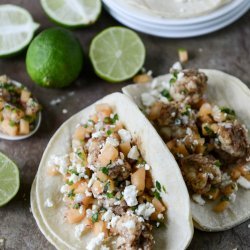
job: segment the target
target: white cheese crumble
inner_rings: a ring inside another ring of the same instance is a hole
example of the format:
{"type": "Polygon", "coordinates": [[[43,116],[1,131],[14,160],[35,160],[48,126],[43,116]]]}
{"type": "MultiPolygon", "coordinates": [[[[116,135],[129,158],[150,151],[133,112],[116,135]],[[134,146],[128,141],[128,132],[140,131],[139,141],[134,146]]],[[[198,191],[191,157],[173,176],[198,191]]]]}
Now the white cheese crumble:
{"type": "Polygon", "coordinates": [[[128,229],[128,230],[136,228],[134,227],[136,226],[134,221],[133,220],[129,220],[127,221],[126,222],[122,224],[122,226],[128,229]]]}
{"type": "Polygon", "coordinates": [[[174,63],[171,68],[175,70],[180,71],[182,70],[182,66],[180,62],[178,61],[174,63]]]}
{"type": "Polygon", "coordinates": [[[130,150],[128,154],[128,158],[135,160],[139,160],[138,159],[140,155],[139,151],[138,150],[137,146],[133,146],[130,150]]]}
{"type": "Polygon", "coordinates": [[[100,247],[104,239],[104,233],[101,233],[99,234],[95,237],[91,239],[86,248],[88,250],[95,250],[99,247],[100,247]]]}
{"type": "Polygon", "coordinates": [[[60,156],[54,155],[52,155],[48,163],[49,166],[54,166],[54,165],[58,166],[58,170],[61,174],[65,175],[67,172],[68,167],[69,163],[69,158],[68,154],[60,156]]]}
{"type": "Polygon", "coordinates": [[[202,198],[200,194],[193,194],[192,197],[193,200],[198,204],[203,206],[205,204],[205,200],[202,198]]]}
{"type": "Polygon", "coordinates": [[[81,178],[77,175],[73,173],[74,174],[70,175],[69,180],[69,182],[71,182],[75,183],[79,181],[80,179],[81,178]]]}
{"type": "Polygon", "coordinates": [[[138,190],[137,192],[136,186],[132,185],[128,185],[130,186],[126,186],[123,193],[124,197],[125,200],[128,206],[136,206],[138,203],[136,196],[137,197],[138,190]]]}
{"type": "Polygon", "coordinates": [[[142,216],[144,219],[148,220],[151,215],[155,212],[155,208],[152,203],[148,202],[147,203],[143,203],[139,205],[135,212],[138,216],[142,216]]]}
{"type": "Polygon", "coordinates": [[[150,166],[147,164],[145,164],[145,169],[146,171],[150,170],[150,166]]]}
{"type": "Polygon", "coordinates": [[[114,214],[111,209],[109,209],[103,214],[101,219],[104,221],[107,221],[105,222],[111,221],[111,220],[114,215],[114,214]]]}
{"type": "Polygon", "coordinates": [[[50,208],[54,206],[54,204],[50,198],[47,198],[44,205],[46,206],[44,207],[50,208]]]}
{"type": "Polygon", "coordinates": [[[250,182],[245,178],[243,177],[241,175],[237,181],[238,184],[242,187],[246,189],[250,189],[250,182]]]}
{"type": "Polygon", "coordinates": [[[142,93],[141,96],[141,100],[144,106],[149,107],[153,105],[156,101],[156,98],[149,93],[142,93]]]}
{"type": "Polygon", "coordinates": [[[74,202],[77,203],[81,203],[84,197],[84,195],[80,193],[79,193],[75,195],[74,202]]]}
{"type": "Polygon", "coordinates": [[[124,129],[120,129],[118,132],[119,135],[123,143],[124,142],[131,142],[132,138],[131,133],[127,130],[124,129]]]}
{"type": "Polygon", "coordinates": [[[109,224],[108,222],[108,228],[113,227],[111,228],[115,228],[116,224],[120,217],[121,216],[113,216],[110,222],[109,224]]]}
{"type": "Polygon", "coordinates": [[[115,147],[119,146],[119,142],[116,138],[112,137],[107,137],[106,142],[107,143],[113,146],[114,147],[115,147]]]}
{"type": "Polygon", "coordinates": [[[62,187],[61,185],[60,191],[62,194],[63,192],[63,194],[68,192],[69,188],[70,187],[66,184],[65,183],[62,187]]]}
{"type": "Polygon", "coordinates": [[[98,131],[94,133],[92,133],[92,138],[99,138],[103,136],[104,136],[104,131],[98,131]]]}
{"type": "Polygon", "coordinates": [[[85,228],[85,225],[83,224],[79,224],[75,226],[75,237],[80,238],[81,237],[83,232],[84,232],[85,228]]]}
{"type": "Polygon", "coordinates": [[[164,215],[160,213],[157,215],[157,218],[161,220],[164,219],[164,215]]]}

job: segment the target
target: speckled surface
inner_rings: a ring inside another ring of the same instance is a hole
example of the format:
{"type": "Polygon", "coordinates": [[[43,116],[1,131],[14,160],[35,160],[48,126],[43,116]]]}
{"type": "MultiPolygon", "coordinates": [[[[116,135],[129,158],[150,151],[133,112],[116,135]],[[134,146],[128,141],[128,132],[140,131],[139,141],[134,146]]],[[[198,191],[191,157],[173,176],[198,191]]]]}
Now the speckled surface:
{"type": "MultiPolygon", "coordinates": [[[[30,203],[29,198],[31,185],[35,175],[43,152],[49,140],[58,127],[68,118],[75,113],[105,95],[119,90],[127,83],[115,84],[107,83],[97,78],[93,72],[87,56],[91,39],[101,30],[113,25],[119,24],[104,11],[96,24],[90,27],[74,30],[75,34],[80,40],[85,53],[85,66],[78,80],[69,88],[61,90],[44,89],[37,86],[29,79],[25,67],[25,51],[16,57],[9,59],[0,59],[0,75],[5,74],[27,85],[37,97],[43,106],[43,119],[40,129],[32,138],[18,142],[0,141],[0,150],[14,160],[19,166],[21,177],[21,187],[16,197],[8,204],[0,209],[0,239],[5,239],[5,248],[0,244],[0,249],[13,249],[17,250],[26,249],[54,249],[40,232],[30,211],[30,203]],[[50,102],[58,98],[62,100],[58,105],[52,106],[50,102]],[[62,113],[63,108],[68,110],[67,114],[62,113]]],[[[190,60],[185,67],[215,68],[234,75],[250,86],[250,43],[250,11],[245,16],[231,26],[219,31],[199,38],[175,40],[171,39],[163,39],[141,34],[143,40],[147,49],[146,69],[151,69],[155,75],[164,74],[177,59],[177,48],[186,47],[190,53],[190,60]]],[[[194,237],[188,249],[217,250],[223,249],[230,250],[236,249],[241,250],[250,249],[250,230],[248,221],[228,231],[217,233],[206,233],[195,230],[194,237]]],[[[16,4],[27,8],[32,14],[36,22],[41,24],[39,31],[54,25],[48,19],[41,8],[38,0],[1,0],[0,4],[9,3],[16,4]]],[[[176,232],[176,240],[178,240],[178,232],[176,232]]]]}

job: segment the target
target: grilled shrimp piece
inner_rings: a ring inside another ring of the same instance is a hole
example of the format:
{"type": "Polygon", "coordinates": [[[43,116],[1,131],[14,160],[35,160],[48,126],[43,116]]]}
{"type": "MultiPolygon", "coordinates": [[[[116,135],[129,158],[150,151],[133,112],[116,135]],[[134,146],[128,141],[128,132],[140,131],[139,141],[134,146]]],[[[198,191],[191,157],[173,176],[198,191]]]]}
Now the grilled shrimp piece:
{"type": "Polygon", "coordinates": [[[221,182],[221,172],[220,167],[216,166],[216,162],[217,162],[214,157],[209,155],[205,156],[203,156],[200,154],[194,154],[183,158],[181,161],[181,170],[188,187],[195,193],[202,194],[204,194],[210,190],[212,184],[216,184],[221,182]]]}
{"type": "Polygon", "coordinates": [[[237,159],[246,157],[248,153],[249,149],[249,145],[247,137],[247,130],[244,125],[240,124],[237,120],[230,122],[228,122],[218,123],[215,133],[217,137],[218,138],[212,139],[212,143],[214,143],[215,149],[216,152],[221,159],[226,162],[237,159]]]}
{"type": "Polygon", "coordinates": [[[170,89],[170,93],[174,100],[179,102],[183,102],[189,104],[193,106],[201,101],[207,85],[207,76],[203,73],[193,69],[188,69],[190,70],[184,70],[178,73],[176,82],[171,85],[170,89]]]}

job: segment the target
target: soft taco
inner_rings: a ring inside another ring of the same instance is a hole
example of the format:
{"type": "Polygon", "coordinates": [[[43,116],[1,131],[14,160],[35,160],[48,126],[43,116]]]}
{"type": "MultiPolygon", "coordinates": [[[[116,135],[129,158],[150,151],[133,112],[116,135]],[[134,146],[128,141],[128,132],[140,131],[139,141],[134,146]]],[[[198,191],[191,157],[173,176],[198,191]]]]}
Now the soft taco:
{"type": "Polygon", "coordinates": [[[176,67],[172,68],[169,74],[155,78],[151,82],[143,84],[134,84],[123,88],[123,92],[132,98],[155,127],[176,159],[188,188],[191,200],[191,212],[197,228],[207,231],[220,231],[228,229],[249,219],[250,215],[249,205],[250,201],[250,179],[249,134],[247,129],[250,125],[250,115],[248,107],[250,100],[250,90],[238,79],[225,73],[215,70],[193,70],[189,69],[183,70],[175,63],[176,67]]]}
{"type": "Polygon", "coordinates": [[[51,139],[44,153],[32,188],[31,197],[32,212],[41,230],[50,242],[59,249],[176,249],[186,249],[192,237],[193,230],[188,193],[175,159],[167,149],[155,130],[133,102],[123,94],[114,93],[76,114],[62,125],[51,139]]]}

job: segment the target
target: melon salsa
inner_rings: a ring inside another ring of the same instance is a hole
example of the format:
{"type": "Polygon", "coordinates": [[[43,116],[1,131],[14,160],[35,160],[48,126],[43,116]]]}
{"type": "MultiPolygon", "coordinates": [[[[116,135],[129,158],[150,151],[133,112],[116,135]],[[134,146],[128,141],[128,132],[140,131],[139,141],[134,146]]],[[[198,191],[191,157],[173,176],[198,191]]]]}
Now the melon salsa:
{"type": "MultiPolygon", "coordinates": [[[[93,230],[97,238],[104,246],[110,237],[115,236],[118,238],[115,242],[117,249],[153,249],[154,240],[152,231],[154,227],[159,227],[166,219],[167,206],[163,202],[161,198],[162,192],[166,192],[164,185],[157,181],[154,184],[150,170],[151,168],[143,158],[131,134],[123,125],[119,120],[118,115],[114,113],[108,104],[102,103],[95,106],[96,111],[85,124],[78,124],[72,136],[70,151],[68,154],[59,156],[53,154],[48,162],[49,168],[48,175],[53,176],[61,175],[64,181],[60,189],[66,212],[61,216],[65,216],[68,223],[77,225],[75,233],[80,237],[87,230],[93,230]]],[[[48,208],[53,206],[53,201],[47,199],[46,204],[48,208]]]]}
{"type": "Polygon", "coordinates": [[[35,124],[37,120],[39,111],[41,110],[41,106],[33,97],[31,92],[25,87],[18,83],[11,80],[7,76],[3,75],[4,76],[0,76],[0,131],[5,134],[12,136],[25,135],[29,134],[35,128],[35,124]]]}

